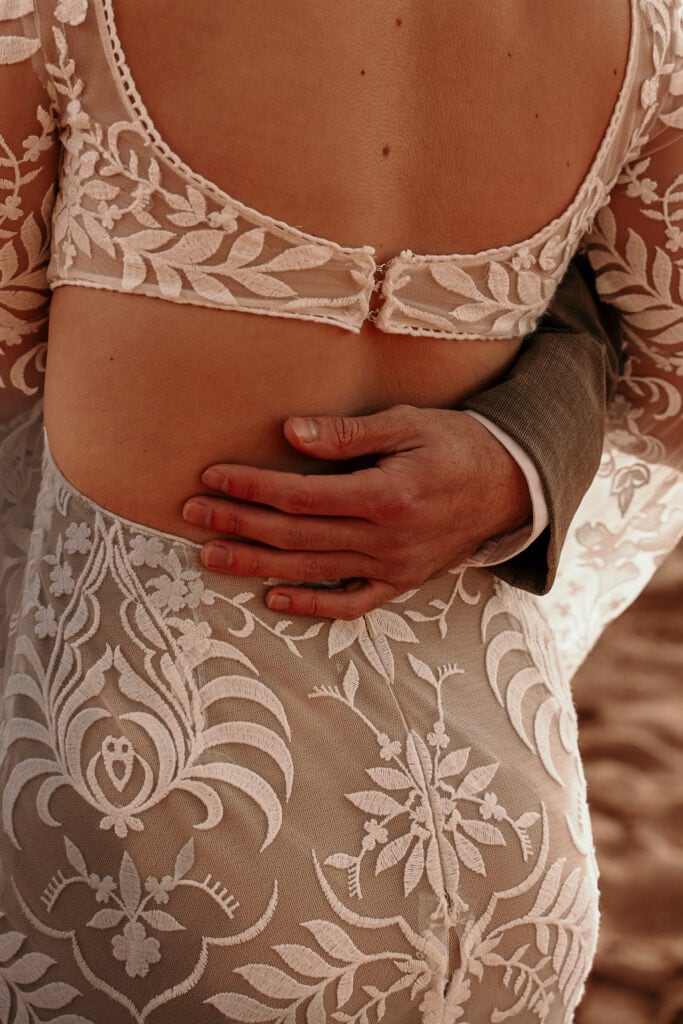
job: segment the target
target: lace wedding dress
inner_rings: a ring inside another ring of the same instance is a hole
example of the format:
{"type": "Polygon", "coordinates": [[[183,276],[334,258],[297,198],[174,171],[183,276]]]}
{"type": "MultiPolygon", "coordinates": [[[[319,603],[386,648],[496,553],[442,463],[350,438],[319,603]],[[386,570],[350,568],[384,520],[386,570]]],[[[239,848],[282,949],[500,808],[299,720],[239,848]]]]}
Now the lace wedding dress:
{"type": "MultiPolygon", "coordinates": [[[[60,1024],[185,1021],[399,1023],[570,1022],[594,954],[597,926],[597,880],[569,679],[604,626],[635,597],[683,529],[683,227],[683,25],[679,0],[632,0],[632,34],[627,72],[613,118],[590,172],[568,211],[529,240],[481,254],[437,258],[402,252],[386,268],[377,325],[383,331],[457,337],[514,337],[533,328],[580,242],[589,252],[603,296],[621,310],[629,359],[612,411],[603,465],[577,516],[551,594],[541,599],[515,590],[482,570],[458,567],[356,621],[285,620],[265,607],[263,582],[212,575],[200,567],[197,545],[116,517],[74,489],[58,470],[43,436],[40,409],[0,427],[0,672],[4,693],[0,758],[0,1021],[60,1024]]],[[[43,360],[47,282],[118,290],[254,313],[309,318],[359,330],[379,272],[371,249],[344,249],[253,212],[183,165],[154,130],[125,64],[110,0],[0,0],[0,72],[26,70],[26,97],[45,96],[28,114],[18,94],[0,112],[0,349],[15,356],[4,388],[29,392],[32,369],[43,360]],[[57,154],[61,154],[59,195],[51,211],[57,154]]]]}

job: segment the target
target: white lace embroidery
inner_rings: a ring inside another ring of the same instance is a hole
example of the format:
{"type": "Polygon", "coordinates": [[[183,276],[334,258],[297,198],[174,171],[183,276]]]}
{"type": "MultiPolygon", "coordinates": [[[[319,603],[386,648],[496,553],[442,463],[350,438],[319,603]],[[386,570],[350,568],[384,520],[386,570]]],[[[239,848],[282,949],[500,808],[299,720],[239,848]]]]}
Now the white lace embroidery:
{"type": "MultiPolygon", "coordinates": [[[[605,623],[632,599],[683,528],[681,175],[683,28],[679,1],[637,0],[641,45],[632,54],[631,128],[609,199],[585,241],[604,295],[621,309],[630,359],[613,411],[604,465],[575,520],[552,594],[542,600],[519,594],[480,571],[453,570],[354,623],[282,620],[264,606],[262,584],[212,576],[200,568],[195,546],[112,517],[70,488],[50,461],[38,472],[40,418],[0,428],[0,582],[4,707],[0,748],[0,852],[5,880],[0,935],[0,997],[16,1018],[76,1024],[212,1016],[239,1022],[492,1021],[538,1019],[547,1024],[569,1024],[591,962],[597,926],[596,877],[568,678],[605,623]]],[[[175,231],[159,245],[131,249],[129,274],[146,274],[135,290],[162,288],[154,254],[172,251],[183,289],[205,260],[198,238],[178,261],[179,229],[228,246],[253,246],[228,286],[245,302],[255,278],[289,276],[267,264],[289,250],[328,243],[283,235],[234,204],[236,225],[216,190],[190,177],[177,189],[164,178],[178,169],[151,146],[133,161],[141,128],[128,116],[101,132],[78,94],[76,50],[97,5],[61,1],[56,26],[68,45],[53,61],[74,123],[64,135],[87,170],[66,185],[79,199],[59,209],[60,252],[93,265],[113,253],[122,271],[124,248],[106,216],[127,235],[175,231]],[[158,216],[155,205],[166,189],[174,198],[158,216]],[[120,189],[116,195],[88,193],[104,184],[120,189]]],[[[433,262],[454,296],[492,304],[488,323],[511,311],[539,267],[553,277],[554,227],[537,250],[528,246],[484,262],[481,280],[447,259],[433,262]]],[[[329,260],[309,270],[334,271],[343,301],[294,311],[334,319],[350,308],[349,264],[372,279],[373,256],[329,247],[329,260]]],[[[33,3],[4,0],[0,12],[5,19],[30,15],[33,3]]],[[[382,310],[412,285],[390,280],[382,310]]],[[[430,262],[406,256],[407,264],[435,280],[430,262]]],[[[257,293],[254,301],[286,304],[294,299],[257,293]]],[[[14,226],[10,249],[25,258],[14,226]]]]}
{"type": "Polygon", "coordinates": [[[629,152],[633,162],[625,166],[586,243],[602,297],[620,310],[628,362],[610,411],[607,442],[600,472],[580,508],[563,554],[560,577],[548,601],[558,623],[558,637],[570,668],[576,668],[605,625],[630,603],[683,531],[683,429],[681,425],[683,356],[683,238],[678,226],[683,213],[683,71],[683,5],[644,1],[639,5],[658,42],[652,53],[650,72],[640,91],[641,106],[649,134],[639,129],[629,152]]]}
{"type": "MultiPolygon", "coordinates": [[[[49,301],[46,270],[50,249],[50,221],[54,197],[54,182],[45,178],[44,165],[48,153],[54,154],[54,114],[47,103],[37,108],[34,124],[16,140],[4,135],[0,125],[0,389],[12,389],[25,395],[35,394],[39,388],[33,381],[44,373],[45,336],[49,301]],[[27,188],[37,178],[41,180],[43,200],[38,209],[25,209],[27,188]]],[[[0,66],[20,63],[36,52],[40,44],[38,39],[3,34],[2,25],[32,12],[33,4],[28,0],[4,0],[0,5],[0,66]]]]}
{"type": "Polygon", "coordinates": [[[393,1020],[521,1019],[530,1010],[545,1022],[569,1020],[581,992],[595,944],[595,869],[584,821],[585,798],[571,700],[539,609],[479,572],[455,570],[353,623],[283,621],[263,606],[261,583],[215,578],[199,567],[197,546],[113,518],[77,494],[59,475],[48,452],[6,694],[9,708],[0,753],[2,784],[2,857],[12,884],[11,906],[38,946],[45,935],[74,952],[61,961],[61,973],[83,1019],[100,1020],[117,1006],[124,1019],[146,1021],[159,1006],[181,1015],[202,1000],[230,1021],[393,1020]],[[470,657],[480,650],[480,630],[486,635],[487,688],[470,657]],[[39,833],[42,853],[37,873],[21,854],[39,833]],[[321,771],[315,750],[327,745],[332,772],[321,771]],[[328,747],[336,728],[346,737],[337,750],[328,747]],[[470,666],[441,659],[457,652],[470,666]]]}
{"type": "MultiPolygon", "coordinates": [[[[29,58],[40,49],[40,41],[37,36],[29,36],[23,33],[19,34],[2,29],[0,36],[0,65],[6,65],[19,63],[29,58]]],[[[13,22],[34,12],[34,5],[33,0],[0,0],[0,22],[13,22]]]]}
{"type": "MultiPolygon", "coordinates": [[[[604,201],[624,157],[616,144],[628,132],[632,83],[638,72],[640,17],[636,17],[627,74],[618,103],[597,157],[575,200],[557,220],[531,238],[516,245],[473,255],[421,256],[406,250],[390,261],[380,285],[380,309],[369,313],[370,299],[379,271],[371,248],[349,249],[299,231],[244,206],[192,171],[167,146],[152,123],[128,69],[116,30],[111,0],[103,0],[84,15],[85,4],[59,5],[51,38],[43,26],[45,48],[55,56],[46,66],[53,98],[60,108],[64,159],[55,226],[55,241],[49,275],[53,287],[66,283],[160,295],[170,300],[331,322],[357,332],[368,315],[382,331],[453,338],[518,337],[531,331],[548,305],[580,238],[604,201]],[[107,115],[96,106],[79,66],[108,81],[107,115]]],[[[653,95],[667,67],[660,62],[648,84],[653,95]]]]}

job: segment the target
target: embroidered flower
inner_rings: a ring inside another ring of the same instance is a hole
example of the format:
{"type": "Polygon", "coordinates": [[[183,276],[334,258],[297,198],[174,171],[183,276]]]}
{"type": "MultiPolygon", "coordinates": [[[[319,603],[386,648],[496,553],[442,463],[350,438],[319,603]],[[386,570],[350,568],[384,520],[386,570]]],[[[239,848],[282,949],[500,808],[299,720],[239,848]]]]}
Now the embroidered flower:
{"type": "Polygon", "coordinates": [[[71,99],[66,107],[66,122],[73,128],[86,129],[90,123],[89,115],[83,109],[80,100],[76,99],[71,99]]]}
{"type": "Polygon", "coordinates": [[[380,746],[380,758],[388,762],[394,757],[400,756],[402,748],[400,741],[396,740],[391,741],[387,734],[381,732],[377,738],[380,746]]]}
{"type": "Polygon", "coordinates": [[[55,10],[55,15],[60,22],[73,26],[77,26],[85,20],[87,13],[88,0],[60,0],[55,10]]]}
{"type": "Polygon", "coordinates": [[[3,203],[0,203],[0,219],[17,220],[21,218],[23,214],[21,206],[21,197],[17,195],[12,195],[7,197],[3,203]]]}
{"type": "Polygon", "coordinates": [[[496,794],[489,792],[485,794],[482,804],[480,805],[479,812],[483,819],[488,820],[493,817],[498,821],[502,821],[506,816],[506,811],[498,802],[496,794]]]}
{"type": "Polygon", "coordinates": [[[427,738],[427,742],[432,746],[442,749],[448,746],[450,740],[445,731],[445,727],[443,721],[438,721],[434,723],[432,732],[428,733],[427,738]]]}
{"type": "Polygon", "coordinates": [[[517,272],[524,270],[528,270],[536,263],[536,259],[527,248],[521,248],[513,258],[512,261],[512,268],[517,272]]]}
{"type": "Polygon", "coordinates": [[[665,247],[671,251],[676,252],[683,248],[683,229],[669,225],[666,229],[667,242],[665,247]]]}
{"type": "Polygon", "coordinates": [[[576,540],[593,555],[600,557],[607,556],[616,549],[618,539],[615,535],[605,524],[598,522],[581,526],[576,533],[576,540]]]}
{"type": "MultiPolygon", "coordinates": [[[[65,127],[61,135],[61,140],[68,156],[75,157],[79,162],[73,170],[71,166],[63,178],[64,186],[68,186],[71,179],[79,182],[92,174],[92,169],[98,158],[97,152],[91,151],[86,152],[82,155],[86,142],[85,132],[91,131],[91,124],[89,116],[82,108],[79,100],[73,99],[66,105],[65,120],[65,127]],[[88,161],[84,164],[80,163],[81,159],[88,161]]],[[[80,188],[78,188],[76,195],[80,195],[80,188]]]]}
{"type": "Polygon", "coordinates": [[[187,581],[188,595],[186,601],[188,607],[193,609],[199,607],[200,604],[212,604],[215,598],[213,593],[207,590],[198,572],[196,573],[184,573],[183,576],[187,581]]]}
{"type": "Polygon", "coordinates": [[[627,196],[641,199],[646,206],[657,201],[658,197],[657,190],[657,183],[652,179],[646,177],[641,179],[634,179],[630,181],[626,191],[627,196]]]}
{"type": "Polygon", "coordinates": [[[237,230],[237,221],[235,212],[231,207],[226,207],[221,210],[210,213],[208,217],[208,222],[211,227],[223,230],[227,232],[232,233],[237,230]]]}
{"type": "Polygon", "coordinates": [[[381,845],[387,842],[388,836],[387,829],[380,825],[376,819],[372,818],[364,823],[364,829],[367,834],[363,839],[362,845],[364,849],[370,851],[374,849],[377,843],[381,845]]]}
{"type": "Polygon", "coordinates": [[[103,199],[98,204],[98,213],[101,224],[105,229],[110,230],[114,229],[115,224],[123,215],[123,211],[115,206],[108,205],[103,199]]]}
{"type": "Polygon", "coordinates": [[[40,606],[35,613],[35,618],[36,624],[34,628],[34,632],[39,638],[54,637],[57,631],[57,624],[54,609],[50,607],[44,607],[40,606]]]}
{"type": "Polygon", "coordinates": [[[210,648],[209,640],[211,636],[211,628],[207,622],[196,623],[188,621],[178,622],[182,634],[178,639],[178,645],[182,651],[189,655],[201,658],[209,654],[210,648]]]}
{"type": "Polygon", "coordinates": [[[92,546],[90,541],[91,531],[86,523],[71,523],[66,531],[66,538],[65,549],[70,554],[80,553],[81,554],[86,554],[92,546]]]}
{"type": "Polygon", "coordinates": [[[132,540],[130,546],[129,556],[131,564],[138,567],[144,565],[150,568],[157,568],[163,564],[164,556],[164,547],[158,538],[154,537],[146,537],[142,535],[135,535],[132,540]]]}
{"type": "Polygon", "coordinates": [[[177,612],[185,608],[196,609],[202,604],[212,604],[215,599],[214,593],[206,588],[200,577],[200,573],[192,570],[181,570],[177,557],[172,553],[166,561],[164,567],[174,575],[166,575],[150,580],[146,586],[153,589],[157,592],[152,594],[150,599],[153,606],[160,611],[167,610],[177,612]]]}
{"type": "Polygon", "coordinates": [[[72,568],[68,565],[58,565],[50,572],[50,579],[51,581],[50,590],[53,595],[57,597],[65,595],[70,595],[74,589],[74,582],[72,574],[72,568]]]}
{"type": "Polygon", "coordinates": [[[39,157],[41,151],[48,149],[52,146],[53,140],[49,134],[45,134],[39,137],[33,133],[23,140],[23,145],[25,152],[25,159],[29,161],[36,161],[39,157]]]}
{"type": "Polygon", "coordinates": [[[122,839],[127,837],[129,829],[136,832],[143,830],[143,823],[138,817],[123,813],[116,815],[107,815],[102,818],[100,822],[100,827],[103,831],[107,831],[113,827],[117,837],[122,839]]]}
{"type": "Polygon", "coordinates": [[[164,904],[169,902],[169,893],[173,890],[175,883],[174,878],[169,875],[165,875],[160,880],[153,876],[148,877],[145,882],[145,889],[150,893],[157,904],[164,904]]]}
{"type": "MultiPolygon", "coordinates": [[[[157,591],[151,597],[151,602],[156,609],[161,610],[179,611],[187,606],[188,587],[182,578],[173,579],[169,576],[163,576],[150,581],[148,585],[157,591]]],[[[193,606],[197,607],[198,602],[193,606]]]]}
{"type": "Polygon", "coordinates": [[[91,887],[95,890],[96,894],[95,898],[97,902],[104,903],[108,903],[117,886],[112,876],[108,875],[101,878],[95,872],[89,875],[88,881],[91,887]]]}
{"type": "Polygon", "coordinates": [[[139,922],[128,922],[123,929],[123,935],[117,935],[112,938],[113,956],[120,961],[125,961],[128,977],[144,977],[148,974],[150,964],[158,962],[161,958],[159,941],[155,938],[147,936],[144,926],[139,922]]]}

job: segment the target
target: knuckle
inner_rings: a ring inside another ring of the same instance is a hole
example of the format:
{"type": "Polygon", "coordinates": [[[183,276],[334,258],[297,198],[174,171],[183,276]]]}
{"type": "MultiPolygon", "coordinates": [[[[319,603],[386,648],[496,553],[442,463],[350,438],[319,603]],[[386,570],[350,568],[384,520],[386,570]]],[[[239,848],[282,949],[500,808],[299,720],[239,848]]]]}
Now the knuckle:
{"type": "Polygon", "coordinates": [[[234,534],[239,535],[244,532],[244,524],[242,518],[233,510],[221,510],[220,514],[216,514],[213,527],[227,534],[234,534]]]}
{"type": "Polygon", "coordinates": [[[414,506],[407,491],[401,492],[403,493],[387,496],[382,500],[380,508],[380,513],[383,519],[388,522],[397,524],[403,522],[414,510],[414,506]]]}
{"type": "Polygon", "coordinates": [[[249,551],[243,555],[243,564],[241,570],[245,575],[252,576],[258,576],[262,575],[262,558],[257,552],[249,551]]]}
{"type": "Polygon", "coordinates": [[[283,537],[284,545],[287,550],[295,551],[311,549],[312,545],[312,540],[310,531],[303,527],[298,525],[291,525],[286,528],[283,537]]]}
{"type": "Polygon", "coordinates": [[[394,407],[394,412],[399,415],[403,418],[414,415],[416,411],[416,407],[408,403],[400,403],[394,407]]]}
{"type": "Polygon", "coordinates": [[[303,564],[303,572],[305,579],[313,581],[322,581],[332,578],[332,574],[328,565],[316,555],[305,557],[303,564]]]}
{"type": "Polygon", "coordinates": [[[292,514],[301,515],[309,514],[313,510],[314,502],[313,496],[310,490],[305,486],[299,486],[288,498],[286,504],[286,510],[292,514]]]}
{"type": "Polygon", "coordinates": [[[256,478],[247,476],[240,481],[239,490],[239,497],[246,502],[257,503],[260,501],[260,490],[256,478]]]}
{"type": "Polygon", "coordinates": [[[332,432],[337,444],[340,449],[344,449],[364,440],[366,433],[366,428],[361,419],[353,417],[343,417],[338,416],[332,417],[331,424],[332,432]]]}

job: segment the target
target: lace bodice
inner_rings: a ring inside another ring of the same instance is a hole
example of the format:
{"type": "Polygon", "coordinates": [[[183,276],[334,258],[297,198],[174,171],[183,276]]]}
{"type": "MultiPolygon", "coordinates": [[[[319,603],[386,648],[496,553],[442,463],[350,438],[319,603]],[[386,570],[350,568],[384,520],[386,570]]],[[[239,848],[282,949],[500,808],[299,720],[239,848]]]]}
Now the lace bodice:
{"type": "Polygon", "coordinates": [[[156,130],[130,75],[118,36],[112,0],[64,0],[58,3],[5,0],[0,6],[5,18],[23,16],[23,34],[4,38],[5,61],[33,60],[60,128],[61,166],[48,277],[51,287],[70,284],[150,295],[185,303],[327,322],[357,332],[369,316],[381,331],[453,338],[518,337],[531,331],[548,304],[580,240],[603,205],[622,168],[661,127],[672,68],[671,3],[632,3],[632,31],[626,74],[611,121],[592,166],[569,208],[529,239],[480,253],[432,256],[403,251],[379,268],[372,247],[350,248],[308,234],[242,204],[184,164],[156,130]],[[369,311],[373,289],[381,293],[378,308],[369,311]]]}

